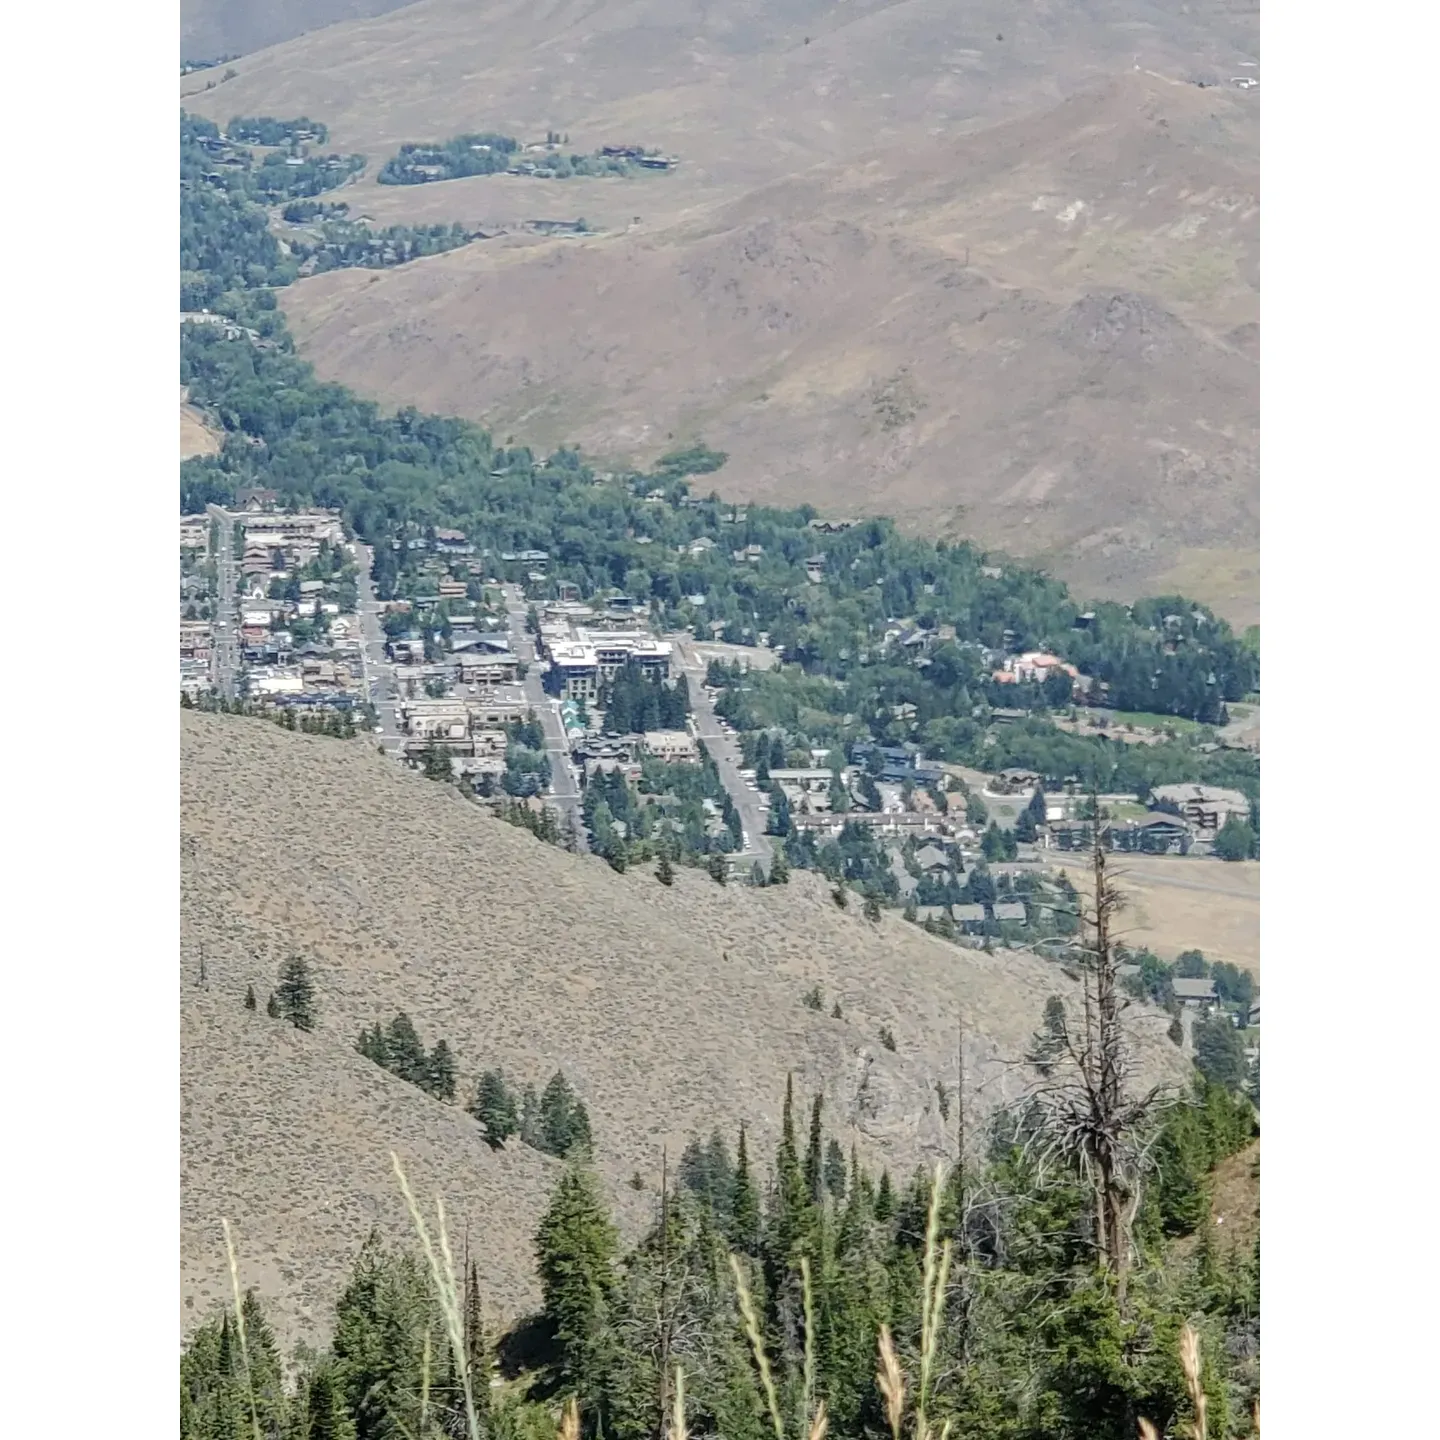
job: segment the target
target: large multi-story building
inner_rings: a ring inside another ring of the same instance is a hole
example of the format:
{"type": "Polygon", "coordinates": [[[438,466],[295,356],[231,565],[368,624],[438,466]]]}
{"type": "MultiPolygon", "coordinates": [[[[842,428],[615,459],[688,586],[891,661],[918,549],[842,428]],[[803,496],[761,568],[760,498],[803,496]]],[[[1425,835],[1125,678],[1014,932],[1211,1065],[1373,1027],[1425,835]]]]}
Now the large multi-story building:
{"type": "Polygon", "coordinates": [[[564,698],[592,703],[598,699],[600,687],[612,680],[632,660],[648,675],[658,675],[662,680],[669,677],[672,645],[644,631],[595,632],[578,627],[568,639],[543,635],[551,666],[558,674],[560,695],[564,698]]]}

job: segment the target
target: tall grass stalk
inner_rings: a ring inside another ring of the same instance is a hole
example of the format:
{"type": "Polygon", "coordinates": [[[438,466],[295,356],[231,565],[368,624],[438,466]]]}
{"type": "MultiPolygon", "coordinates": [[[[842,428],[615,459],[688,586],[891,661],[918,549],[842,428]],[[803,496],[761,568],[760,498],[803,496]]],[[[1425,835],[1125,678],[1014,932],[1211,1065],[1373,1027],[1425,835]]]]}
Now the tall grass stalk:
{"type": "Polygon", "coordinates": [[[240,1351],[249,1401],[254,1440],[263,1440],[258,1414],[258,1407],[248,1352],[248,1347],[236,1256],[228,1219],[222,1217],[221,1222],[226,1246],[240,1351]]]}
{"type": "Polygon", "coordinates": [[[1195,1440],[1207,1440],[1207,1403],[1202,1381],[1202,1366],[1199,1335],[1188,1322],[1181,1330],[1179,1344],[1180,1360],[1194,1411],[1193,1431],[1195,1440]]]}
{"type": "Polygon", "coordinates": [[[685,1411],[684,1369],[678,1364],[674,1368],[672,1410],[669,1440],[688,1440],[685,1411]]]}
{"type": "Polygon", "coordinates": [[[777,1394],[757,1315],[740,1256],[731,1253],[729,1259],[746,1336],[751,1346],[768,1411],[777,1440],[785,1440],[783,1423],[781,1419],[777,1394]]]}
{"type": "Polygon", "coordinates": [[[579,1408],[577,1399],[573,1395],[565,1401],[556,1440],[579,1440],[580,1434],[579,1408]]]}
{"type": "Polygon", "coordinates": [[[951,1242],[947,1239],[937,1259],[937,1246],[944,1179],[943,1165],[936,1163],[927,1218],[922,1279],[922,1322],[920,1376],[916,1409],[916,1428],[918,1440],[925,1440],[928,1433],[927,1414],[931,1382],[942,1322],[945,1291],[952,1254],[951,1242]]]}
{"type": "Polygon", "coordinates": [[[456,1285],[453,1258],[449,1242],[443,1201],[436,1195],[437,1229],[438,1242],[434,1239],[416,1201],[398,1155],[391,1151],[392,1165],[427,1260],[463,1391],[468,1440],[483,1440],[474,1398],[472,1378],[466,1352],[463,1313],[456,1285]]]}

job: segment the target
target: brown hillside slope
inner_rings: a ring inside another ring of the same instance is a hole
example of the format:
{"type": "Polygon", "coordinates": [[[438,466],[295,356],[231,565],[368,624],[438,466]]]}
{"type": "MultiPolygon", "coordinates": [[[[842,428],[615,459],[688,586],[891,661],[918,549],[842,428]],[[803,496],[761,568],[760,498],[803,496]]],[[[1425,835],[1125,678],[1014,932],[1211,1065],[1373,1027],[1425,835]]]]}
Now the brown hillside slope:
{"type": "Polygon", "coordinates": [[[381,222],[471,220],[489,226],[582,215],[603,234],[578,242],[493,241],[383,275],[335,273],[294,286],[284,298],[302,348],[323,373],[389,403],[419,403],[472,416],[537,445],[577,441],[598,454],[643,461],[697,434],[733,455],[716,480],[725,494],[893,512],[904,522],[1039,560],[1086,592],[1125,596],[1183,585],[1242,625],[1257,618],[1257,97],[1223,88],[1257,40],[1254,7],[1220,2],[1180,8],[1107,0],[1016,13],[1000,5],[959,12],[941,0],[700,4],[700,0],[427,1],[375,20],[337,26],[240,61],[236,79],[185,102],[220,120],[238,112],[310,113],[331,123],[337,144],[371,156],[370,177],[346,191],[354,210],[381,222]],[[529,139],[556,127],[580,150],[623,139],[661,146],[684,157],[674,175],[549,183],[496,176],[423,187],[377,187],[373,173],[400,142],[495,126],[529,139]]]}
{"type": "MultiPolygon", "coordinates": [[[[1254,123],[1230,96],[1128,74],[1035,115],[974,134],[820,167],[666,227],[504,248],[480,245],[382,275],[339,271],[294,286],[283,299],[298,340],[323,373],[379,397],[482,418],[504,435],[645,459],[697,434],[732,456],[716,480],[728,496],[894,513],[930,530],[975,536],[989,546],[1042,559],[1088,593],[1134,595],[1195,554],[1252,553],[1258,528],[1256,359],[1247,332],[1256,319],[1257,210],[1254,177],[1225,157],[1225,137],[1254,123]]],[[[1201,576],[1200,594],[1240,621],[1253,618],[1253,587],[1201,576]]],[[[471,181],[464,202],[477,203],[482,181],[471,181]]]]}
{"type": "MultiPolygon", "coordinates": [[[[968,1070],[980,1108],[1013,1094],[1019,1076],[1005,1062],[1020,1056],[1049,993],[1068,989],[1055,969],[1024,955],[986,956],[947,945],[889,915],[879,927],[837,909],[811,876],[783,889],[750,891],[685,871],[668,892],[646,872],[616,876],[600,861],[569,856],[485,815],[453,792],[388,764],[366,747],[283,732],[268,723],[186,713],[182,718],[182,1002],[184,1050],[184,1318],[192,1321],[225,1282],[217,1216],[236,1221],[247,1274],[275,1304],[285,1334],[312,1333],[367,1226],[403,1231],[385,1153],[398,1147],[427,1191],[438,1185],[479,1249],[496,1313],[513,1314],[533,1300],[529,1245],[552,1163],[519,1147],[492,1156],[464,1117],[376,1070],[350,1048],[360,1028],[405,1009],[428,1044],[444,1035],[455,1050],[466,1099],[483,1067],[500,1064],[514,1081],[540,1084],[561,1065],[587,1101],[611,1200],[629,1232],[649,1215],[662,1145],[675,1157],[689,1136],[750,1121],[764,1154],[774,1142],[787,1070],[802,1097],[823,1089],[830,1128],[871,1162],[906,1168],[946,1148],[932,1082],[953,1077],[956,1010],[965,1008],[968,1070]],[[279,961],[292,952],[309,957],[321,997],[319,1030],[300,1036],[262,1013],[279,961]],[[807,1010],[801,996],[818,982],[826,1012],[807,1010]],[[261,1011],[241,1008],[246,983],[255,984],[261,1011]],[[895,1053],[877,1043],[881,1025],[894,1029],[895,1053]],[[202,947],[208,989],[196,986],[202,947]]],[[[1149,1071],[1179,1078],[1183,1063],[1163,1036],[1164,1016],[1137,1017],[1137,1040],[1149,1071]]]]}
{"type": "MultiPolygon", "coordinates": [[[[181,0],[181,57],[185,60],[212,60],[224,55],[244,55],[344,21],[376,16],[401,7],[407,0],[181,0]]],[[[218,75],[208,74],[203,80],[218,80],[218,75]]]]}

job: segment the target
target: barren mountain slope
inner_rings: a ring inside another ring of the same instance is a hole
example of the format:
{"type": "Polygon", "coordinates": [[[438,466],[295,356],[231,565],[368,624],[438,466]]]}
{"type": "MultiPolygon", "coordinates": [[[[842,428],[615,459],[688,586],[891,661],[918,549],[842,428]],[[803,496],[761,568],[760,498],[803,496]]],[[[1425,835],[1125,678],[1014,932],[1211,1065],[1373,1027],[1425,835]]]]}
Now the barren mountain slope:
{"type": "MultiPolygon", "coordinates": [[[[717,481],[726,495],[883,512],[1044,561],[1086,592],[1134,596],[1198,553],[1222,562],[1254,552],[1257,529],[1257,196],[1253,173],[1225,158],[1255,126],[1249,105],[1223,93],[1127,74],[1034,115],[985,130],[824,165],[695,216],[579,240],[479,245],[381,275],[339,271],[292,286],[283,299],[297,337],[322,374],[377,397],[482,418],[504,434],[645,460],[697,434],[732,455],[717,481]]],[[[1195,590],[1241,623],[1252,618],[1254,588],[1202,565],[1195,590]]],[[[479,205],[479,180],[457,202],[479,205]]]]}
{"type": "Polygon", "coordinates": [[[1231,75],[1236,58],[1253,58],[1258,41],[1257,8],[1246,0],[1200,0],[1180,8],[1155,0],[1074,0],[1030,6],[1021,14],[1001,0],[957,6],[950,0],[426,0],[382,16],[329,27],[239,60],[235,79],[204,93],[204,72],[181,79],[181,91],[200,112],[222,120],[233,114],[310,114],[329,123],[339,144],[368,152],[405,140],[475,129],[515,127],[528,135],[556,127],[583,143],[596,128],[639,126],[700,165],[787,173],[802,156],[842,155],[892,137],[1024,109],[1135,64],[1190,79],[1231,75]]]}
{"type": "Polygon", "coordinates": [[[407,0],[181,0],[181,57],[185,60],[208,60],[226,56],[244,55],[341,22],[378,15],[400,8],[407,0]]]}
{"type": "Polygon", "coordinates": [[[579,241],[494,240],[384,275],[335,273],[293,287],[284,298],[303,348],[322,372],[386,402],[425,404],[483,418],[529,442],[579,441],[599,453],[643,460],[697,433],[735,457],[716,479],[723,493],[877,510],[1040,560],[1087,592],[1129,596],[1179,583],[1241,624],[1255,619],[1258,98],[1225,87],[1258,52],[1256,8],[1227,0],[1183,7],[1105,0],[1015,10],[995,2],[957,9],[949,0],[548,0],[429,0],[377,19],[332,27],[238,62],[236,77],[205,93],[196,75],[181,82],[186,104],[221,121],[236,113],[309,114],[330,123],[337,146],[369,155],[368,176],[346,190],[353,211],[382,223],[584,217],[601,234],[579,241]],[[580,150],[623,140],[679,153],[682,167],[664,176],[555,182],[493,177],[408,188],[375,185],[379,163],[401,143],[483,127],[533,138],[557,128],[580,150]],[[1142,341],[1074,345],[1098,315],[1142,341]]]}
{"type": "MultiPolygon", "coordinates": [[[[871,1161],[905,1168],[946,1148],[932,1082],[953,1078],[956,1010],[964,1009],[972,1105],[984,1109],[1014,1091],[1018,1076],[1003,1063],[1020,1055],[1049,994],[1069,989],[1056,969],[1025,955],[988,956],[948,945],[889,915],[878,927],[836,907],[812,876],[771,891],[722,886],[687,870],[669,892],[645,872],[616,876],[601,861],[567,855],[487,816],[449,790],[388,764],[365,746],[284,732],[266,722],[185,713],[182,719],[182,979],[184,1124],[184,1318],[195,1320],[225,1279],[217,1216],[236,1221],[246,1277],[271,1299],[287,1336],[312,1331],[371,1221],[394,1235],[405,1228],[388,1171],[388,1148],[398,1148],[426,1192],[438,1186],[479,1249],[496,1313],[513,1314],[531,1301],[530,1240],[554,1164],[517,1146],[492,1156],[464,1116],[379,1071],[352,1051],[359,1029],[405,1009],[428,1045],[443,1036],[457,1053],[462,1098],[469,1099],[481,1068],[501,1064],[514,1082],[541,1084],[561,1066],[586,1100],[612,1201],[629,1233],[650,1214],[662,1143],[676,1156],[688,1137],[750,1121],[764,1154],[774,1142],[787,1070],[802,1097],[823,1089],[829,1128],[871,1161]],[[304,1036],[263,1015],[278,962],[293,952],[309,958],[319,991],[319,1029],[304,1036]],[[806,1009],[801,996],[818,982],[827,1010],[806,1009]],[[262,1008],[253,1015],[240,1005],[246,984],[254,984],[262,1008]],[[877,1043],[881,1025],[894,1029],[895,1053],[877,1043]],[[207,989],[196,985],[203,949],[207,989]]],[[[1164,1016],[1146,1013],[1135,1026],[1147,1068],[1179,1078],[1183,1063],[1163,1036],[1164,1016]]]]}

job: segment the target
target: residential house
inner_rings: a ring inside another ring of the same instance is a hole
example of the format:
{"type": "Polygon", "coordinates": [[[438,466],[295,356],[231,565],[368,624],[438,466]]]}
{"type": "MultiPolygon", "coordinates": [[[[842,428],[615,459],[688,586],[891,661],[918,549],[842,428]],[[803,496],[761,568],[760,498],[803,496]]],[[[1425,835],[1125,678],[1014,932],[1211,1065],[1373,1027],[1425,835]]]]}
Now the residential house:
{"type": "Polygon", "coordinates": [[[917,866],[924,873],[947,871],[951,869],[951,862],[944,852],[938,847],[933,845],[926,845],[917,852],[914,858],[917,866]]]}
{"type": "Polygon", "coordinates": [[[1172,991],[1177,1001],[1184,1007],[1203,1011],[1212,1008],[1218,1003],[1213,979],[1205,978],[1177,978],[1171,980],[1172,991]]]}
{"type": "Polygon", "coordinates": [[[1118,851],[1139,852],[1153,854],[1189,854],[1192,841],[1191,827],[1185,820],[1165,812],[1155,812],[1141,819],[1115,823],[1108,827],[1109,848],[1118,851]]]}
{"type": "Polygon", "coordinates": [[[687,763],[699,761],[697,739],[687,731],[679,730],[647,731],[642,739],[645,752],[668,763],[687,763]]]}
{"type": "Polygon", "coordinates": [[[1022,925],[1027,923],[1026,908],[1022,902],[1014,901],[996,902],[993,907],[994,917],[998,922],[1022,925]]]}
{"type": "Polygon", "coordinates": [[[984,905],[971,903],[969,904],[958,904],[951,907],[953,919],[963,934],[973,935],[982,933],[987,919],[984,905]]]}

